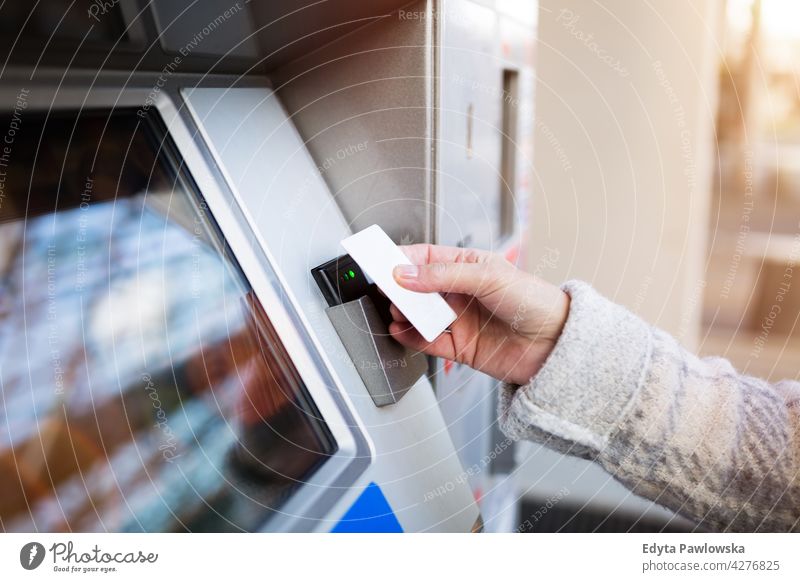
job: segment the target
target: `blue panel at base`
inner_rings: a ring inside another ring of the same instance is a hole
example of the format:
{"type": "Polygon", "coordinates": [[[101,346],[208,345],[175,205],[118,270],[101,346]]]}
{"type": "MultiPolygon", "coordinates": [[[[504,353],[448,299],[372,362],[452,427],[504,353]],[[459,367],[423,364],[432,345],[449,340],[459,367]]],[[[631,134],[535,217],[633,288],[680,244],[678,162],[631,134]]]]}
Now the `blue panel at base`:
{"type": "Polygon", "coordinates": [[[332,533],[402,533],[403,529],[378,485],[372,481],[365,489],[355,502],[332,530],[332,533]]]}

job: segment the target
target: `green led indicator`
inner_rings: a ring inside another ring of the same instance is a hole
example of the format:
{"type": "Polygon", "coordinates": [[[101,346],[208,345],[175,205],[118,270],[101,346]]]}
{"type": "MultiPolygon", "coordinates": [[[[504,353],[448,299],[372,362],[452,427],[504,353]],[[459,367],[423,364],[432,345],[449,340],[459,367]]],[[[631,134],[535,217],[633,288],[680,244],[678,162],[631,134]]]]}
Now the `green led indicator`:
{"type": "Polygon", "coordinates": [[[353,270],[349,270],[347,274],[348,274],[350,278],[355,278],[355,274],[353,270]]]}

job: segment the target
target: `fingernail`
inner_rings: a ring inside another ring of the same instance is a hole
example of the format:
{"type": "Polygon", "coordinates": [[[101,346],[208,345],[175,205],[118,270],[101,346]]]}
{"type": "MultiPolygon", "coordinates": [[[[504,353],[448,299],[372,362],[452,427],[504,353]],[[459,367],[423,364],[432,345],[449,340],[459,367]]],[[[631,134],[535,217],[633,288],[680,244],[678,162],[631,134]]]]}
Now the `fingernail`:
{"type": "Polygon", "coordinates": [[[402,279],[415,279],[419,275],[419,270],[418,266],[414,265],[399,265],[394,268],[394,277],[402,279]]]}

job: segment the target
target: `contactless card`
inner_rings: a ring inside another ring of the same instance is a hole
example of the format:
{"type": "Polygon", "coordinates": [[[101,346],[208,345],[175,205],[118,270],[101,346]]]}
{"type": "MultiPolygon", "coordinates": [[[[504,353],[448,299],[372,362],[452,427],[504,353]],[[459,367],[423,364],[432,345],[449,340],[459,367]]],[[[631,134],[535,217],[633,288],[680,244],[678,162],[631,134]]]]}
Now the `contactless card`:
{"type": "Polygon", "coordinates": [[[374,282],[427,341],[432,342],[456,319],[456,314],[443,298],[437,293],[420,293],[403,288],[395,280],[392,274],[393,268],[400,264],[412,264],[401,250],[378,225],[373,225],[341,241],[342,245],[350,256],[355,260],[367,276],[374,282]]]}

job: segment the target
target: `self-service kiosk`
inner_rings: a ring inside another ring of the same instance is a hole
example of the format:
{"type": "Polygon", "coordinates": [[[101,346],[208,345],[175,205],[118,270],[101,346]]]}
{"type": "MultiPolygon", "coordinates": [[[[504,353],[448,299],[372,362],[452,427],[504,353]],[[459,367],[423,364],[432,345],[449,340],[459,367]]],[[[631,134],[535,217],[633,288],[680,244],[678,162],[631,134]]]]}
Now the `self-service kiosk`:
{"type": "Polygon", "coordinates": [[[179,9],[171,3],[124,1],[113,3],[44,2],[27,12],[18,7],[2,26],[17,35],[0,78],[2,153],[0,160],[0,385],[2,389],[0,444],[0,523],[5,531],[476,531],[503,528],[516,501],[498,449],[492,382],[472,372],[404,353],[398,363],[424,372],[393,401],[378,403],[329,310],[311,270],[343,253],[338,242],[361,227],[377,222],[399,243],[427,241],[494,248],[515,259],[525,215],[532,95],[531,53],[536,7],[526,2],[423,1],[405,7],[400,3],[203,2],[179,9]]]}

